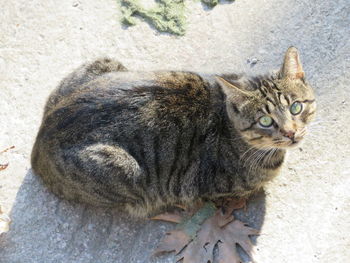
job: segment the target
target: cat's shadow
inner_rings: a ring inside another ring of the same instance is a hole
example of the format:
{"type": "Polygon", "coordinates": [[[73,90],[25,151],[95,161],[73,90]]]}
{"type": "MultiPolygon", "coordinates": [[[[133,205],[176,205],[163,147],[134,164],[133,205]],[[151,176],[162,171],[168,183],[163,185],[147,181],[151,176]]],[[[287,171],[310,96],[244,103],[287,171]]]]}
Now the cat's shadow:
{"type": "MultiPolygon", "coordinates": [[[[172,262],[174,255],[165,255],[158,258],[151,255],[164,233],[174,228],[173,224],[133,218],[118,210],[105,209],[90,207],[84,205],[71,203],[61,200],[52,194],[44,187],[39,179],[29,169],[17,194],[10,216],[12,220],[9,232],[0,236],[0,254],[3,261],[17,259],[18,262],[111,262],[115,263],[122,262],[139,263],[172,262]]],[[[247,211],[237,211],[236,216],[253,227],[260,230],[264,221],[265,209],[265,196],[262,192],[249,201],[247,211]]]]}

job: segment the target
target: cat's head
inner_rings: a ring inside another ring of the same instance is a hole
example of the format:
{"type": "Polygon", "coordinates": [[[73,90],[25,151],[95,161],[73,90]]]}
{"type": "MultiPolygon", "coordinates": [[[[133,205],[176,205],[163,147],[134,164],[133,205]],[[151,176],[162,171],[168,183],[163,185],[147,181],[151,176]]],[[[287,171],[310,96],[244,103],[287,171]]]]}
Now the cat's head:
{"type": "Polygon", "coordinates": [[[312,89],[305,80],[305,75],[300,61],[298,52],[296,48],[290,47],[286,52],[281,70],[274,76],[268,76],[256,78],[242,83],[240,80],[233,81],[224,77],[217,78],[226,96],[226,106],[228,115],[234,126],[238,131],[243,139],[249,144],[257,148],[265,149],[276,148],[285,148],[296,146],[302,140],[306,133],[306,126],[313,118],[315,114],[316,106],[314,94],[312,89]]]}

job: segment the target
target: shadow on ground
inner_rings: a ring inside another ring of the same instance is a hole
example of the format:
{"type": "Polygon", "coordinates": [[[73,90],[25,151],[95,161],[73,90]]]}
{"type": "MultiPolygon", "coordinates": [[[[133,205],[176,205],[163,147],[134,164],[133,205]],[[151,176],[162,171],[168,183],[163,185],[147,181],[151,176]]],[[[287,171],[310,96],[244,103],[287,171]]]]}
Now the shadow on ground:
{"type": "MultiPolygon", "coordinates": [[[[10,214],[12,221],[10,231],[0,237],[0,252],[3,262],[107,262],[173,262],[173,255],[166,255],[159,257],[153,257],[152,252],[165,232],[171,230],[174,226],[169,223],[158,222],[132,218],[118,210],[96,208],[83,205],[70,203],[59,199],[48,191],[37,177],[29,170],[17,194],[15,203],[10,214]],[[44,226],[41,222],[48,222],[44,226]]],[[[263,223],[265,212],[265,193],[260,193],[249,203],[247,211],[239,211],[236,216],[251,226],[260,229],[263,223]]],[[[246,256],[242,254],[244,258],[248,260],[246,256]]]]}

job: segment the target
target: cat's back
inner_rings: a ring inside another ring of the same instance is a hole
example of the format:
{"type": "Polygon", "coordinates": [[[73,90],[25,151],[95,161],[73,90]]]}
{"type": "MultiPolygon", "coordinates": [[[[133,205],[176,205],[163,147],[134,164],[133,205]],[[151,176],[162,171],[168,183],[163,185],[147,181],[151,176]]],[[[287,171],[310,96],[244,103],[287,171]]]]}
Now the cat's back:
{"type": "Polygon", "coordinates": [[[64,139],[66,143],[76,143],[85,139],[87,135],[97,139],[105,139],[112,133],[132,133],[135,129],[158,130],[168,130],[180,125],[185,129],[198,122],[205,122],[208,115],[211,102],[211,84],[198,74],[190,72],[161,71],[157,72],[113,72],[102,75],[82,84],[72,83],[68,86],[62,85],[55,90],[49,98],[45,109],[43,121],[39,134],[45,136],[47,140],[54,139],[57,144],[60,139],[64,139]]]}
{"type": "MultiPolygon", "coordinates": [[[[202,100],[208,99],[212,77],[191,72],[181,71],[157,71],[153,72],[135,71],[122,71],[103,74],[94,78],[83,81],[79,79],[68,83],[64,81],[52,92],[48,99],[44,114],[48,114],[51,111],[69,104],[76,103],[82,100],[82,98],[89,98],[92,103],[94,97],[97,102],[103,99],[109,100],[108,98],[114,99],[118,97],[122,98],[126,95],[130,98],[134,97],[147,96],[151,99],[159,100],[165,102],[162,97],[169,99],[173,99],[177,96],[177,102],[189,103],[185,101],[198,102],[202,100]]],[[[167,102],[176,102],[167,100],[167,102]]]]}
{"type": "Polygon", "coordinates": [[[70,103],[74,103],[74,100],[88,95],[94,93],[98,93],[102,90],[106,91],[105,96],[112,91],[117,92],[122,90],[129,89],[134,86],[150,86],[154,82],[155,76],[155,72],[139,72],[119,71],[100,74],[91,77],[86,74],[79,76],[74,72],[62,81],[58,87],[50,94],[45,107],[44,114],[45,115],[58,108],[70,103]]]}
{"type": "MultiPolygon", "coordinates": [[[[62,85],[53,92],[48,101],[42,122],[32,153],[32,166],[35,173],[57,194],[71,200],[84,200],[89,203],[98,203],[101,194],[110,191],[110,185],[102,182],[96,173],[101,170],[101,178],[114,173],[110,165],[129,155],[134,161],[124,169],[129,170],[134,167],[137,175],[156,175],[144,179],[159,190],[150,191],[157,200],[160,191],[164,194],[170,191],[179,194],[181,184],[176,182],[182,178],[174,180],[173,176],[181,171],[192,171],[182,176],[188,176],[198,169],[201,143],[204,139],[212,104],[212,86],[209,81],[194,73],[188,72],[110,72],[84,82],[72,81],[67,85],[62,85]],[[90,186],[82,182],[90,181],[96,177],[96,185],[90,186]],[[141,170],[136,169],[139,165],[141,170]]],[[[121,181],[115,180],[116,190],[121,181]]],[[[118,167],[129,162],[121,161],[118,167]]]]}

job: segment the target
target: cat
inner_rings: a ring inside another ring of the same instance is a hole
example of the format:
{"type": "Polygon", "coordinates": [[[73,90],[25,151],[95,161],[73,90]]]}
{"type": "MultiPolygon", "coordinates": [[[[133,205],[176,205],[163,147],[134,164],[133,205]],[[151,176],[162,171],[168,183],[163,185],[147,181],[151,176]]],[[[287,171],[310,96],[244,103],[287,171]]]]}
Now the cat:
{"type": "Polygon", "coordinates": [[[291,46],[285,53],[282,67],[277,73],[254,77],[232,74],[215,75],[173,71],[145,72],[129,71],[119,62],[106,58],[82,66],[66,78],[50,96],[45,107],[42,122],[31,155],[32,168],[53,193],[66,199],[98,206],[117,207],[124,209],[135,216],[149,216],[168,206],[179,204],[190,204],[197,200],[213,200],[224,197],[247,197],[258,190],[278,174],[285,157],[286,150],[299,144],[306,133],[306,127],[315,115],[316,105],[313,90],[306,81],[297,49],[291,46]]]}

